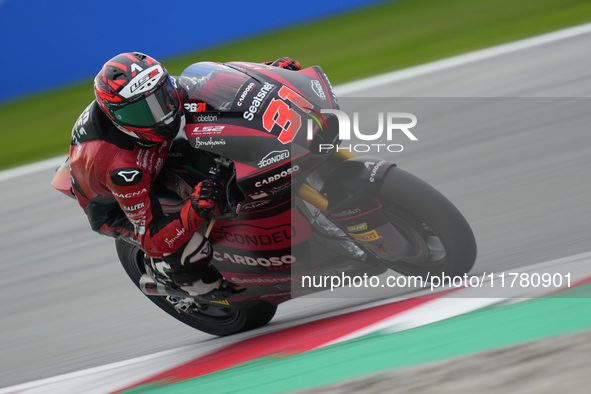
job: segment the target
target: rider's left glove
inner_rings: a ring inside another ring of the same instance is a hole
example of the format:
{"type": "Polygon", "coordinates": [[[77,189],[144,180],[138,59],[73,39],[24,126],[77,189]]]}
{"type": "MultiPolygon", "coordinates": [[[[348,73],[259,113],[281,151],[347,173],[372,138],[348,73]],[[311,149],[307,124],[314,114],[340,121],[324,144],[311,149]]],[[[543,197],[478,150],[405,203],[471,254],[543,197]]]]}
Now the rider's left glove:
{"type": "Polygon", "coordinates": [[[297,71],[302,69],[300,63],[288,57],[283,57],[273,62],[266,62],[265,64],[289,70],[297,71]]]}
{"type": "Polygon", "coordinates": [[[211,179],[200,182],[194,189],[190,195],[190,199],[181,210],[180,218],[182,226],[189,231],[196,231],[200,226],[208,212],[209,211],[214,209],[218,200],[220,199],[220,191],[224,184],[211,179]]]}

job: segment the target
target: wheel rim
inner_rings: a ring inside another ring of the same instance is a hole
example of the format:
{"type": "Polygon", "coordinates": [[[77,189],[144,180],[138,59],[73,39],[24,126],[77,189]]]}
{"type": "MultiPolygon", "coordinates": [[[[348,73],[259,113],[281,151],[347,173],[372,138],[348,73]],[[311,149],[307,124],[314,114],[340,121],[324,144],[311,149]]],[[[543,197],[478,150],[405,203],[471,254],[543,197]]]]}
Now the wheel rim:
{"type": "Polygon", "coordinates": [[[428,267],[435,267],[440,265],[446,261],[447,255],[444,247],[440,239],[430,227],[426,224],[421,222],[407,213],[401,213],[398,209],[396,213],[391,212],[385,208],[382,212],[388,220],[401,234],[409,243],[412,248],[412,252],[400,259],[403,262],[419,266],[428,267]]]}
{"type": "MultiPolygon", "coordinates": [[[[166,303],[178,313],[182,314],[194,319],[198,319],[204,323],[214,324],[217,326],[231,325],[241,318],[241,311],[238,309],[214,306],[209,304],[200,304],[196,302],[190,297],[184,298],[168,296],[155,296],[166,303]],[[185,306],[179,307],[179,304],[185,302],[185,306]],[[190,306],[188,300],[193,300],[190,306]]],[[[146,273],[145,267],[143,259],[144,252],[138,248],[135,260],[137,269],[141,275],[146,273]]]]}

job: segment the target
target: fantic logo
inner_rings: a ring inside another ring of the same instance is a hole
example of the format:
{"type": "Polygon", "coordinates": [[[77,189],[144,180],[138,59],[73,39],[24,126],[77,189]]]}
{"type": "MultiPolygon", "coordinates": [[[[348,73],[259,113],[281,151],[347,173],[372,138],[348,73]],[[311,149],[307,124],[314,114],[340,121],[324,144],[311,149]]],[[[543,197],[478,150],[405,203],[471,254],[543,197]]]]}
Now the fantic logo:
{"type": "MultiPolygon", "coordinates": [[[[386,137],[387,141],[393,141],[394,131],[400,131],[413,142],[418,140],[415,136],[409,129],[413,128],[417,124],[417,120],[416,116],[410,113],[396,112],[387,112],[385,122],[383,112],[378,112],[378,130],[373,134],[362,134],[359,128],[359,112],[353,112],[353,133],[356,138],[365,141],[376,141],[381,138],[384,133],[384,123],[386,126],[386,137]],[[394,119],[398,120],[405,119],[410,120],[410,122],[400,123],[394,119]]],[[[339,126],[339,139],[343,141],[351,140],[351,122],[349,117],[345,112],[334,109],[321,109],[320,113],[312,110],[309,114],[312,119],[308,119],[307,124],[307,139],[312,140],[314,136],[314,120],[321,130],[328,128],[327,124],[322,114],[332,114],[336,116],[339,126]]],[[[403,146],[399,144],[357,144],[346,146],[336,146],[337,151],[341,150],[345,150],[363,153],[370,151],[373,147],[379,152],[383,149],[393,153],[403,151],[403,146]]],[[[327,152],[335,149],[335,144],[319,144],[318,153],[327,152]]]]}
{"type": "Polygon", "coordinates": [[[290,157],[290,153],[289,150],[283,150],[281,151],[273,151],[267,154],[258,164],[259,168],[262,168],[281,161],[286,159],[290,157]]]}

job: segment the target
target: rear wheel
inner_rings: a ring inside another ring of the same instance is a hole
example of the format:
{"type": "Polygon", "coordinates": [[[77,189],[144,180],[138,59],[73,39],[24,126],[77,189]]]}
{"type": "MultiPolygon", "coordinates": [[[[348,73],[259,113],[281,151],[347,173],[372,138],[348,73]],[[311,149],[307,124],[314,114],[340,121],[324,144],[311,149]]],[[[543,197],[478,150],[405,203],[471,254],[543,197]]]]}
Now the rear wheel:
{"type": "Polygon", "coordinates": [[[449,200],[426,182],[396,167],[390,167],[384,177],[380,191],[380,198],[383,204],[382,213],[405,238],[411,246],[411,250],[399,261],[380,260],[383,264],[396,271],[408,275],[417,275],[425,278],[443,273],[450,276],[462,275],[470,271],[474,264],[477,250],[474,235],[465,218],[449,200]]]}
{"type": "MultiPolygon", "coordinates": [[[[208,304],[199,304],[189,297],[185,298],[157,296],[148,296],[150,300],[167,313],[178,320],[194,328],[213,335],[224,336],[264,326],[272,319],[276,311],[277,306],[264,302],[245,309],[237,309],[224,306],[215,306],[208,304]]],[[[143,260],[144,252],[137,246],[121,240],[116,240],[116,247],[119,258],[126,272],[135,285],[139,288],[139,279],[146,272],[143,260]]]]}

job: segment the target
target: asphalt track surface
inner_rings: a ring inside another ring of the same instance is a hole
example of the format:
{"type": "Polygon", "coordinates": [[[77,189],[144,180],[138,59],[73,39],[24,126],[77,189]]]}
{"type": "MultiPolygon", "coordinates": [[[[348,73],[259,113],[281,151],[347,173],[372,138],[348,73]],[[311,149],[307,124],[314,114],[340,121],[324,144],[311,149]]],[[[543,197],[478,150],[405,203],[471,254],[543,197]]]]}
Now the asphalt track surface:
{"type": "MultiPolygon", "coordinates": [[[[92,233],[78,205],[50,187],[53,171],[47,170],[0,182],[0,311],[0,388],[182,346],[213,346],[221,340],[185,326],[162,312],[144,297],[127,278],[117,259],[112,240],[92,233]]],[[[588,129],[589,119],[581,116],[583,110],[570,117],[566,111],[553,123],[544,122],[534,129],[517,127],[510,132],[501,132],[513,122],[508,118],[488,124],[451,124],[441,121],[442,129],[436,133],[429,131],[402,153],[384,156],[434,186],[450,199],[468,219],[476,235],[480,252],[473,272],[506,270],[589,251],[591,234],[588,203],[591,192],[588,149],[591,139],[588,129]]],[[[591,92],[591,52],[586,50],[591,33],[413,78],[361,92],[357,96],[477,97],[498,96],[529,97],[588,97],[591,92]]],[[[266,330],[297,324],[349,306],[365,303],[382,295],[352,293],[340,292],[340,298],[300,299],[283,304],[266,330]]],[[[471,110],[482,113],[491,112],[489,100],[473,100],[471,110]]],[[[547,115],[553,102],[545,102],[540,112],[547,115]]],[[[533,108],[530,101],[519,101],[514,104],[533,108]]],[[[578,100],[572,106],[579,109],[586,101],[578,100]]],[[[501,101],[498,106],[512,106],[501,101]]]]}

